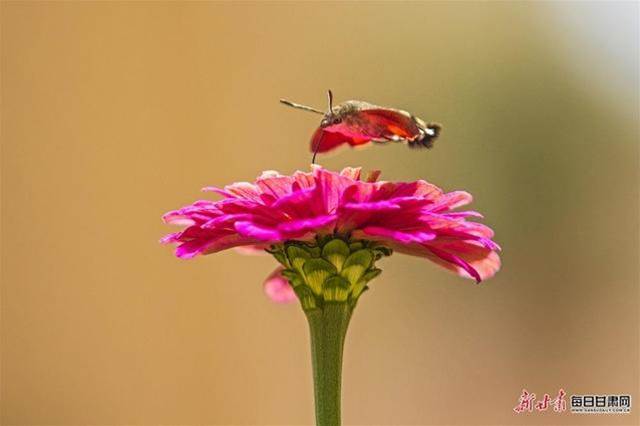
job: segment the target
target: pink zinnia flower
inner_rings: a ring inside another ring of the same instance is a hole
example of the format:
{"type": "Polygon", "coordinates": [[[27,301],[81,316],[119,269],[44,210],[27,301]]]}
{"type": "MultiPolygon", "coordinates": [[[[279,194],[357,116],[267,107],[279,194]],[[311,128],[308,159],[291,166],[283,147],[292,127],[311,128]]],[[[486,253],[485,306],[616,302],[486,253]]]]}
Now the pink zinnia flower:
{"type": "MultiPolygon", "coordinates": [[[[479,282],[494,275],[500,267],[499,246],[492,240],[493,232],[489,227],[467,219],[482,217],[477,211],[453,211],[471,202],[472,196],[465,191],[444,192],[436,186],[425,181],[403,182],[376,181],[380,172],[372,172],[362,181],[359,168],[345,168],[339,174],[314,165],[311,172],[298,171],[289,176],[272,171],[264,172],[254,183],[240,182],[222,188],[208,187],[203,190],[219,193],[223,198],[217,201],[202,200],[165,215],[164,220],[168,223],[186,226],[181,232],[169,234],[161,240],[165,243],[177,243],[176,255],[181,258],[190,258],[235,247],[266,249],[280,246],[291,241],[313,243],[317,238],[327,236],[343,236],[347,243],[354,241],[371,242],[398,252],[425,258],[464,277],[472,278],[479,282]]],[[[265,286],[266,292],[281,301],[292,298],[292,293],[284,289],[279,273],[270,277],[265,286]]]]}

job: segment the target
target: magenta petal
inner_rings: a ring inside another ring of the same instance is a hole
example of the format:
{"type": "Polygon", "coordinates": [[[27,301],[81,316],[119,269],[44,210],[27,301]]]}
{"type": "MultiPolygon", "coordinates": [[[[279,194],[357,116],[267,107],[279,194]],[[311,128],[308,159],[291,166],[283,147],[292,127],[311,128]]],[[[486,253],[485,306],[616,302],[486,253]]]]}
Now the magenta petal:
{"type": "Polygon", "coordinates": [[[451,253],[455,253],[459,257],[475,269],[483,280],[492,277],[500,269],[501,265],[500,258],[496,252],[484,246],[481,242],[470,240],[463,240],[452,238],[441,238],[428,244],[429,248],[434,248],[451,253]]]}
{"type": "Polygon", "coordinates": [[[364,233],[370,236],[373,236],[387,238],[402,243],[420,243],[433,240],[437,235],[433,232],[418,231],[406,232],[373,226],[368,226],[363,229],[364,233]]]}
{"type": "Polygon", "coordinates": [[[295,292],[287,280],[281,274],[284,268],[279,267],[268,277],[264,283],[264,290],[267,296],[273,301],[277,303],[289,303],[296,300],[295,292]]]}
{"type": "Polygon", "coordinates": [[[271,229],[265,228],[257,225],[251,222],[245,221],[240,221],[235,223],[235,228],[238,233],[246,237],[251,237],[263,241],[278,241],[282,239],[281,235],[278,231],[271,229]]]}
{"type": "Polygon", "coordinates": [[[308,204],[313,196],[313,188],[309,189],[301,189],[281,197],[272,204],[269,208],[276,209],[280,209],[285,210],[294,209],[298,211],[308,213],[308,204]],[[301,210],[297,209],[301,206],[301,210]]]}
{"type": "Polygon", "coordinates": [[[242,220],[244,221],[249,220],[254,216],[250,214],[227,214],[211,219],[200,226],[203,228],[215,229],[216,228],[227,225],[232,224],[237,221],[242,220]]]}
{"type": "Polygon", "coordinates": [[[236,234],[229,234],[217,238],[210,243],[204,250],[203,254],[210,254],[218,252],[224,250],[244,246],[253,246],[260,242],[253,238],[246,238],[236,234]]]}
{"type": "Polygon", "coordinates": [[[212,242],[207,240],[195,240],[191,241],[188,241],[181,244],[177,247],[175,252],[176,256],[182,259],[189,259],[194,257],[197,255],[202,254],[205,250],[212,242]]]}
{"type": "Polygon", "coordinates": [[[256,243],[255,239],[247,238],[242,237],[236,234],[230,234],[216,237],[197,239],[185,242],[179,245],[176,249],[176,256],[183,259],[189,259],[201,254],[209,254],[235,247],[243,245],[250,245],[256,243]]]}
{"type": "Polygon", "coordinates": [[[179,241],[178,237],[181,235],[181,231],[177,233],[172,233],[165,236],[160,239],[160,243],[163,244],[178,242],[179,241]]]}
{"type": "Polygon", "coordinates": [[[340,205],[343,206],[346,204],[351,203],[370,202],[372,195],[376,193],[375,185],[364,182],[355,182],[355,183],[346,187],[342,193],[340,201],[340,205]]]}
{"type": "Polygon", "coordinates": [[[278,225],[278,230],[288,233],[298,233],[319,228],[323,228],[330,224],[334,223],[338,217],[335,215],[326,215],[308,219],[303,219],[290,222],[286,222],[278,225]]]}
{"type": "Polygon", "coordinates": [[[189,226],[194,225],[195,221],[187,216],[186,215],[185,209],[171,211],[163,215],[162,218],[163,222],[173,225],[185,226],[189,226]]]}
{"type": "Polygon", "coordinates": [[[470,265],[462,259],[455,255],[433,247],[427,247],[431,252],[440,258],[446,261],[456,265],[460,267],[464,270],[479,283],[482,281],[480,274],[470,265]]]}
{"type": "Polygon", "coordinates": [[[390,211],[397,210],[401,209],[401,206],[392,201],[379,201],[375,202],[347,203],[341,207],[346,210],[359,211],[390,211]]]}
{"type": "Polygon", "coordinates": [[[462,218],[471,217],[484,218],[484,216],[480,213],[476,211],[461,211],[459,212],[449,212],[445,214],[447,217],[456,218],[462,218]]]}

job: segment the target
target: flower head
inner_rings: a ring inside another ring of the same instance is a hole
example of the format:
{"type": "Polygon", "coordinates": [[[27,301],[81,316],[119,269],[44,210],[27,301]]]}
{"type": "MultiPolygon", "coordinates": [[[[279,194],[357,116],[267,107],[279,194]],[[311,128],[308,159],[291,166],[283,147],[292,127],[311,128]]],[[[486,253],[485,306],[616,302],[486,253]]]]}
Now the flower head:
{"type": "MultiPolygon", "coordinates": [[[[264,172],[254,183],[240,182],[222,188],[208,187],[203,190],[220,194],[224,198],[216,201],[202,200],[178,210],[167,213],[164,217],[165,222],[185,226],[185,230],[170,234],[161,240],[165,243],[177,243],[176,256],[184,258],[213,253],[233,247],[249,247],[287,254],[286,249],[293,244],[307,248],[325,244],[328,236],[340,236],[348,248],[355,242],[363,242],[370,250],[391,249],[398,252],[426,258],[462,276],[474,279],[479,282],[494,275],[500,267],[497,244],[492,241],[493,232],[489,227],[467,219],[482,216],[474,211],[453,211],[471,202],[472,196],[465,191],[444,192],[436,186],[422,180],[411,182],[396,182],[378,181],[379,172],[370,173],[366,179],[361,179],[360,168],[345,168],[339,174],[314,165],[311,172],[298,171],[289,176],[272,171],[264,172]]],[[[289,259],[279,259],[285,267],[291,266],[289,259]]],[[[294,277],[289,274],[288,279],[293,284],[294,277]]],[[[350,248],[345,257],[354,253],[350,248]]],[[[372,262],[366,268],[373,270],[372,262]]]]}

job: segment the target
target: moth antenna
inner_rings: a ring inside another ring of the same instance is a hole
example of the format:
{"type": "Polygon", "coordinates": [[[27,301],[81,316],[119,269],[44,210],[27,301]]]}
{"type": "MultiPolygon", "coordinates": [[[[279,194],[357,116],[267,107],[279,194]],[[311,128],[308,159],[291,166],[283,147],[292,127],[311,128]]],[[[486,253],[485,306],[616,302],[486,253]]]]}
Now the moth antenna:
{"type": "Polygon", "coordinates": [[[333,114],[333,94],[331,90],[329,89],[327,93],[328,97],[329,112],[332,114],[333,114]]]}
{"type": "Polygon", "coordinates": [[[280,99],[279,102],[287,106],[302,110],[319,114],[324,115],[325,113],[312,107],[292,102],[285,99],[280,99]]]}

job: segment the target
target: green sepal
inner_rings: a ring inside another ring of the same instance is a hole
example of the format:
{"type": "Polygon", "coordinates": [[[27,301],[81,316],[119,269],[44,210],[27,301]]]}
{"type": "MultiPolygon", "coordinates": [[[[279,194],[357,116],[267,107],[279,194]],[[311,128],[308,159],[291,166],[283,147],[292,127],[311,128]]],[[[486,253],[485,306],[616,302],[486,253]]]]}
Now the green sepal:
{"type": "Polygon", "coordinates": [[[353,265],[360,265],[367,270],[370,267],[373,260],[373,255],[370,249],[361,249],[354,252],[345,260],[343,267],[346,268],[353,265]]]}
{"type": "Polygon", "coordinates": [[[307,283],[312,290],[318,295],[322,294],[322,288],[326,279],[335,274],[337,271],[335,266],[322,258],[314,258],[307,260],[304,264],[303,269],[307,283]]]}
{"type": "Polygon", "coordinates": [[[351,284],[356,284],[360,279],[364,273],[366,268],[359,264],[355,264],[350,266],[343,268],[340,274],[343,277],[351,284]]]}
{"type": "Polygon", "coordinates": [[[373,256],[370,249],[360,249],[349,256],[346,260],[343,266],[343,269],[340,274],[349,281],[354,286],[361,278],[366,271],[371,265],[373,261],[373,256]]]}
{"type": "Polygon", "coordinates": [[[325,281],[323,290],[322,294],[325,301],[333,301],[342,302],[347,300],[349,296],[351,284],[347,280],[342,277],[338,276],[332,276],[325,281]]]}
{"type": "Polygon", "coordinates": [[[382,270],[378,268],[373,268],[367,272],[362,278],[361,281],[365,281],[367,283],[375,278],[379,275],[381,274],[382,270]]]}
{"type": "Polygon", "coordinates": [[[301,303],[303,310],[306,311],[318,308],[318,306],[316,302],[316,298],[312,290],[304,285],[300,285],[302,286],[294,287],[294,291],[301,303]]]}
{"type": "Polygon", "coordinates": [[[338,272],[342,269],[345,259],[349,256],[350,252],[349,246],[343,240],[339,239],[333,239],[324,245],[322,249],[322,257],[327,260],[335,266],[338,272]]]}
{"type": "Polygon", "coordinates": [[[313,257],[320,257],[321,253],[321,248],[317,246],[307,246],[307,248],[312,256],[313,257]]]}
{"type": "Polygon", "coordinates": [[[292,269],[284,269],[281,273],[290,283],[294,288],[301,285],[304,285],[304,281],[303,279],[298,272],[292,269]]]}
{"type": "Polygon", "coordinates": [[[349,302],[351,309],[354,309],[361,295],[368,290],[369,290],[369,287],[365,285],[359,292],[357,296],[356,297],[353,293],[349,300],[349,302]]]}
{"type": "Polygon", "coordinates": [[[374,241],[360,240],[351,240],[349,235],[336,235],[317,236],[314,241],[288,241],[266,249],[285,267],[282,273],[294,289],[305,310],[324,309],[325,302],[339,303],[348,302],[351,306],[355,306],[356,301],[367,288],[367,283],[382,272],[374,266],[375,261],[391,254],[392,250],[374,241]]]}
{"type": "Polygon", "coordinates": [[[306,250],[301,246],[295,245],[291,245],[286,248],[286,254],[291,265],[295,269],[299,272],[303,274],[303,267],[307,259],[311,259],[312,255],[306,250]]]}
{"type": "Polygon", "coordinates": [[[362,242],[358,241],[350,244],[349,243],[349,248],[351,252],[354,252],[363,248],[364,248],[364,244],[362,242]]]}
{"type": "Polygon", "coordinates": [[[393,253],[392,249],[385,246],[376,246],[373,250],[375,258],[376,261],[381,259],[383,257],[389,256],[393,253]]]}
{"type": "Polygon", "coordinates": [[[362,293],[368,289],[367,284],[369,282],[379,275],[383,271],[377,268],[373,268],[362,276],[362,277],[357,283],[353,285],[352,290],[352,298],[358,299],[362,293]]]}
{"type": "Polygon", "coordinates": [[[282,249],[278,249],[274,250],[271,251],[267,249],[266,251],[274,256],[275,259],[281,264],[286,267],[290,267],[291,265],[289,264],[287,256],[283,253],[282,249]]]}

